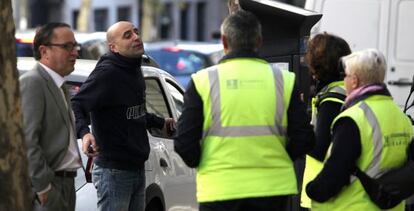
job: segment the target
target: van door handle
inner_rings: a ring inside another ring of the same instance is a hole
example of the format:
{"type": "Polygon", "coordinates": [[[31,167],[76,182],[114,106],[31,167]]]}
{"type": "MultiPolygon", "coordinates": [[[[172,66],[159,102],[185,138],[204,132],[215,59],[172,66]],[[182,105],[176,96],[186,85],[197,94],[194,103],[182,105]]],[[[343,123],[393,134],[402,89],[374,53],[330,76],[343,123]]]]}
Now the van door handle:
{"type": "Polygon", "coordinates": [[[412,85],[412,81],[410,79],[406,78],[401,78],[397,80],[392,80],[388,81],[388,85],[401,86],[410,86],[412,85]]]}
{"type": "Polygon", "coordinates": [[[164,158],[161,158],[160,161],[160,166],[164,168],[167,168],[168,166],[168,164],[164,158]]]}

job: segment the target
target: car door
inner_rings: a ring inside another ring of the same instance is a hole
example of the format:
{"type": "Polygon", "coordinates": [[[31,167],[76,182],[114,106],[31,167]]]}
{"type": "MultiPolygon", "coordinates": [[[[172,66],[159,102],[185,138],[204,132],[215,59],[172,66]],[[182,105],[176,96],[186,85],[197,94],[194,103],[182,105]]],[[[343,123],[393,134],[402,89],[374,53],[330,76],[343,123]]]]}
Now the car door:
{"type": "MultiPolygon", "coordinates": [[[[148,131],[151,148],[150,160],[147,163],[147,170],[151,169],[151,171],[147,171],[147,183],[152,183],[160,187],[164,202],[165,210],[197,210],[197,205],[195,195],[195,175],[194,170],[187,167],[182,160],[174,150],[173,139],[162,134],[162,130],[152,129],[148,131]]],[[[146,95],[147,111],[163,118],[170,117],[177,119],[181,113],[183,101],[183,90],[172,77],[165,75],[151,75],[152,71],[145,71],[146,95]]],[[[156,202],[147,201],[148,204],[156,202]]],[[[145,67],[149,69],[154,69],[151,67],[145,67]]]]}

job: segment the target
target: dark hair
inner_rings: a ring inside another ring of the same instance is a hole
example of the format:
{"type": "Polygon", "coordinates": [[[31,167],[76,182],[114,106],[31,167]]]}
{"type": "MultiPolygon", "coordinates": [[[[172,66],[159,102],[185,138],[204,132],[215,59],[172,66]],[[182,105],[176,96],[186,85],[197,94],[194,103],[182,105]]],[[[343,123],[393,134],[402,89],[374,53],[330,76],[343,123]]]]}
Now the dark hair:
{"type": "Polygon", "coordinates": [[[221,32],[227,39],[229,47],[233,50],[253,50],[257,44],[257,40],[262,37],[261,30],[261,25],[257,17],[250,12],[242,10],[237,10],[226,18],[221,26],[221,32]]]}
{"type": "Polygon", "coordinates": [[[40,60],[41,56],[39,49],[40,45],[42,45],[49,44],[52,39],[54,35],[54,29],[62,27],[66,27],[71,28],[70,25],[69,25],[65,23],[49,23],[40,27],[36,32],[33,43],[33,49],[34,57],[36,60],[40,60]]]}
{"type": "Polygon", "coordinates": [[[344,75],[344,71],[340,62],[340,58],[347,55],[351,53],[351,50],[347,42],[343,39],[337,36],[325,32],[321,34],[318,34],[309,41],[307,51],[305,56],[305,60],[309,67],[312,75],[316,76],[317,80],[327,82],[343,79],[344,75]]]}

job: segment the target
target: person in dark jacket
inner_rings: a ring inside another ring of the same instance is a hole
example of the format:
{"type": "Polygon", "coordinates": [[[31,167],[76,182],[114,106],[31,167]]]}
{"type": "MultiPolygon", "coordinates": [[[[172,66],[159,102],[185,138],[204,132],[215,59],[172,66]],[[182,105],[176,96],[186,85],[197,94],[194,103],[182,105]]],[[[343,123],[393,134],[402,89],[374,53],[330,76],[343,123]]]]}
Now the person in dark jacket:
{"type": "Polygon", "coordinates": [[[200,71],[194,74],[184,95],[184,102],[183,111],[178,123],[177,135],[174,140],[175,150],[189,167],[197,168],[197,198],[200,205],[200,211],[214,210],[218,211],[231,210],[283,210],[287,207],[288,196],[297,193],[297,187],[295,173],[292,161],[308,152],[312,148],[314,135],[307,116],[305,103],[301,101],[299,92],[295,85],[295,77],[293,73],[281,70],[277,67],[266,62],[257,52],[261,44],[261,25],[257,18],[250,12],[239,10],[233,13],[225,19],[221,27],[222,39],[225,55],[217,65],[200,71]]]}
{"type": "MultiPolygon", "coordinates": [[[[306,187],[306,192],[313,201],[311,210],[380,210],[369,198],[359,180],[352,176],[357,167],[370,176],[375,178],[384,173],[403,164],[407,157],[407,148],[411,141],[413,134],[411,122],[408,118],[400,109],[393,100],[385,84],[383,83],[387,67],[384,55],[376,49],[369,49],[356,52],[342,58],[346,75],[344,79],[347,96],[341,112],[334,120],[331,126],[333,137],[331,150],[320,173],[306,187]]],[[[391,210],[404,210],[403,202],[391,210]]]]}
{"type": "Polygon", "coordinates": [[[325,33],[315,35],[309,42],[307,51],[305,55],[305,60],[308,65],[311,74],[316,83],[316,94],[312,101],[312,122],[315,132],[315,147],[310,151],[306,157],[306,164],[303,178],[303,182],[301,196],[301,206],[307,208],[311,208],[311,200],[306,194],[305,190],[306,184],[316,176],[322,168],[322,162],[324,161],[326,153],[331,143],[330,127],[333,120],[338,115],[346,97],[345,89],[343,79],[344,75],[344,71],[340,62],[340,58],[351,53],[348,43],[343,39],[337,36],[329,34],[325,33]]]}
{"type": "Polygon", "coordinates": [[[145,83],[141,67],[141,57],[144,52],[143,44],[137,28],[130,22],[121,21],[111,26],[106,33],[110,52],[102,56],[91,74],[82,86],[80,90],[72,100],[73,108],[76,116],[77,134],[83,141],[83,152],[89,156],[96,156],[95,163],[92,174],[92,180],[97,189],[98,203],[98,209],[111,211],[144,210],[145,178],[144,163],[148,158],[150,150],[147,134],[147,128],[157,128],[166,130],[166,127],[174,127],[174,121],[170,118],[163,119],[147,112],[145,101],[145,83]],[[90,119],[92,124],[92,134],[89,128],[90,119]]]}

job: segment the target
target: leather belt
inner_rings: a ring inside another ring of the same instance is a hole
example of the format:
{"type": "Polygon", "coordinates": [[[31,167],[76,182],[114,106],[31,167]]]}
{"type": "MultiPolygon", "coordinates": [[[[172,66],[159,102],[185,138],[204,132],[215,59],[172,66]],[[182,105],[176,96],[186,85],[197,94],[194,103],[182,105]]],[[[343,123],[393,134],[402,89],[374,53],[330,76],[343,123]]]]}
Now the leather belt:
{"type": "Polygon", "coordinates": [[[77,176],[77,172],[75,171],[56,171],[55,174],[55,176],[62,177],[66,177],[73,178],[77,176]]]}

